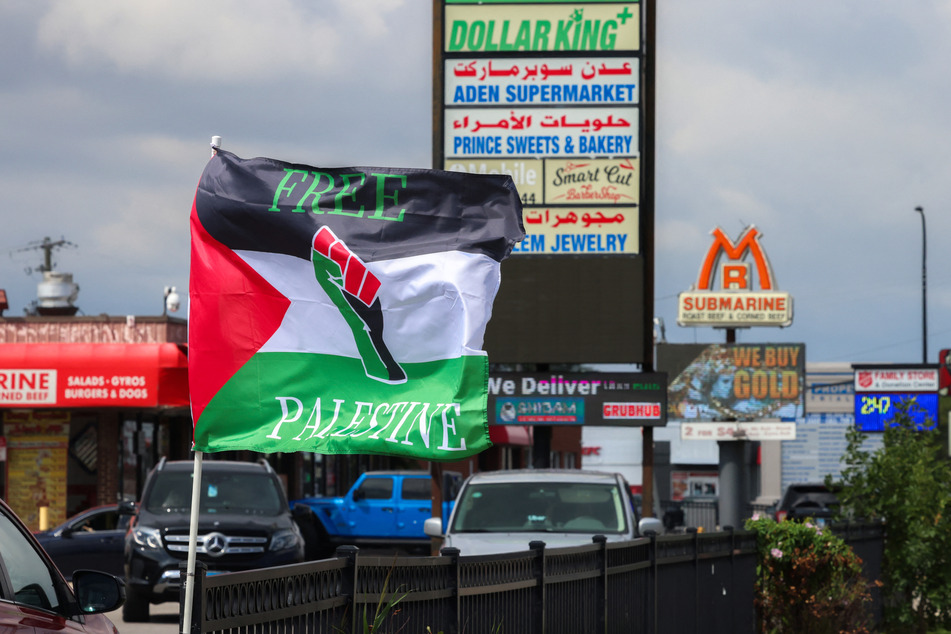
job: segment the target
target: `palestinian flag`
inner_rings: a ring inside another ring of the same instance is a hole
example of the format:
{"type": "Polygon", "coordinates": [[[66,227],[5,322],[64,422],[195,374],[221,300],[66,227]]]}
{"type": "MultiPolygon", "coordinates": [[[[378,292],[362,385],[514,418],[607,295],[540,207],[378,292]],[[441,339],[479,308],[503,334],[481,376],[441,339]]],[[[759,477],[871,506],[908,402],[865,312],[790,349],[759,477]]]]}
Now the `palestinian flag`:
{"type": "Polygon", "coordinates": [[[189,321],[189,381],[194,429],[194,450],[208,452],[231,450],[405,455],[430,460],[454,460],[480,452],[489,446],[486,414],[488,361],[481,343],[500,281],[500,262],[524,236],[518,195],[510,177],[392,168],[319,168],[262,158],[242,159],[219,149],[202,174],[191,215],[191,255],[189,321]]]}

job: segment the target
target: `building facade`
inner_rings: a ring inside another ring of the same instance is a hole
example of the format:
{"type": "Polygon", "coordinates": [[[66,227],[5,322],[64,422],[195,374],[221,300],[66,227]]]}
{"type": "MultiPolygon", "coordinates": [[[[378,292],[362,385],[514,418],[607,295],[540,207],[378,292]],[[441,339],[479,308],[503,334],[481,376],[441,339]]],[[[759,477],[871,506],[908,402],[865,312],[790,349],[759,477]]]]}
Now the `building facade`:
{"type": "Polygon", "coordinates": [[[6,500],[32,528],[39,528],[39,508],[45,506],[51,527],[79,510],[98,504],[136,499],[145,476],[160,456],[187,457],[191,440],[191,424],[188,403],[186,321],[171,317],[137,317],[29,316],[16,318],[0,317],[0,416],[3,444],[3,493],[6,500]]]}

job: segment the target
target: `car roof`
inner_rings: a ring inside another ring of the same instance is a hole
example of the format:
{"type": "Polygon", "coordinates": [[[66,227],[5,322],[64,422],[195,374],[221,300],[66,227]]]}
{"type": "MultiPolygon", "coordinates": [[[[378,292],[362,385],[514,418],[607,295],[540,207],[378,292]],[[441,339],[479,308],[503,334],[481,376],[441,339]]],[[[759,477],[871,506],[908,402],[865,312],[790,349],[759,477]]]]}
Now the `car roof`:
{"type": "Polygon", "coordinates": [[[834,487],[831,489],[823,483],[814,482],[816,483],[795,483],[788,486],[779,503],[779,509],[786,509],[804,501],[819,501],[828,505],[830,503],[838,503],[838,488],[834,487]]]}
{"type": "Polygon", "coordinates": [[[617,475],[613,473],[581,470],[577,469],[520,469],[483,472],[475,473],[468,479],[468,484],[499,483],[524,482],[549,482],[553,481],[562,482],[610,483],[614,485],[617,481],[617,475]]]}
{"type": "Polygon", "coordinates": [[[118,503],[108,503],[110,504],[105,504],[93,506],[74,513],[71,518],[79,517],[81,515],[108,510],[117,510],[119,505],[118,503]]]}
{"type": "Polygon", "coordinates": [[[819,482],[810,482],[792,483],[788,485],[788,488],[793,489],[814,489],[829,490],[825,482],[817,481],[819,482]]]}
{"type": "MultiPolygon", "coordinates": [[[[202,472],[229,471],[234,471],[238,470],[249,471],[259,471],[263,470],[268,471],[267,467],[258,462],[249,462],[222,460],[204,460],[201,466],[202,472]]],[[[194,462],[190,460],[182,460],[180,461],[166,461],[164,465],[160,465],[158,470],[179,472],[182,471],[193,471],[195,467],[194,462]]]]}
{"type": "Polygon", "coordinates": [[[830,489],[824,482],[808,482],[804,483],[794,483],[789,485],[783,495],[800,495],[810,493],[833,493],[837,492],[838,488],[834,486],[830,489]]]}

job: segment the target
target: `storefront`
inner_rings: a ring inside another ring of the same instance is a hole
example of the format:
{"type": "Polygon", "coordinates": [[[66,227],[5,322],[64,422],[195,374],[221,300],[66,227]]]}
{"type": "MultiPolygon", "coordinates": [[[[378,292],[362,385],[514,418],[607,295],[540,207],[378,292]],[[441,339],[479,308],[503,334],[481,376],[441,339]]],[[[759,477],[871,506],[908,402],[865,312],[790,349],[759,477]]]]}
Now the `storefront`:
{"type": "Polygon", "coordinates": [[[0,419],[2,423],[1,490],[5,499],[33,530],[40,527],[41,507],[50,527],[82,509],[123,499],[136,500],[145,475],[160,456],[187,458],[191,439],[184,320],[169,318],[49,317],[0,319],[0,419]]]}

